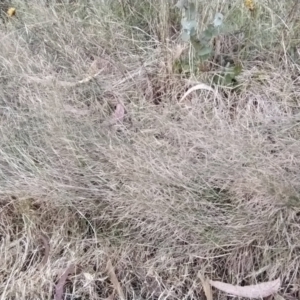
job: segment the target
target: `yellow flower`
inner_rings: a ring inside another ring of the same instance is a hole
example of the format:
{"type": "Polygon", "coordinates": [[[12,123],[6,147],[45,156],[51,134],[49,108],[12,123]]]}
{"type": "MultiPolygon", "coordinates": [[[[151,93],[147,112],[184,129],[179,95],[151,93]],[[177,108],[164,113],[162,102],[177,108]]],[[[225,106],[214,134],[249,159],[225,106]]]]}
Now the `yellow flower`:
{"type": "Polygon", "coordinates": [[[245,0],[244,3],[247,8],[252,12],[256,9],[256,7],[254,1],[255,0],[245,0]]]}
{"type": "Polygon", "coordinates": [[[16,8],[10,7],[7,11],[7,15],[10,17],[14,16],[16,13],[16,8]]]}

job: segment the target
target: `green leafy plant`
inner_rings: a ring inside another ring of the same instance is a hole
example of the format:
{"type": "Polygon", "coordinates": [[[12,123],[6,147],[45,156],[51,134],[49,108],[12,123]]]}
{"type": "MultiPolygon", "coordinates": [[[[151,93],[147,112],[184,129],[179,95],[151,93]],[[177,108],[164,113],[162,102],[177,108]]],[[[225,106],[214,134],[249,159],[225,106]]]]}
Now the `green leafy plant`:
{"type": "Polygon", "coordinates": [[[182,30],[181,39],[186,42],[190,42],[194,47],[196,56],[202,60],[209,58],[213,53],[213,49],[211,45],[211,42],[213,38],[217,37],[220,33],[224,32],[224,28],[223,23],[224,16],[220,13],[216,13],[215,17],[212,23],[208,25],[206,29],[200,34],[197,31],[197,23],[196,16],[197,18],[196,8],[194,3],[188,0],[179,0],[176,6],[181,10],[182,14],[182,21],[181,19],[182,30]]]}
{"type": "MultiPolygon", "coordinates": [[[[181,19],[182,30],[181,37],[182,41],[191,43],[193,47],[194,51],[193,59],[198,65],[212,57],[218,56],[218,53],[214,53],[213,42],[212,44],[213,39],[217,38],[222,34],[230,33],[233,28],[223,23],[224,17],[220,12],[216,13],[212,22],[201,32],[199,32],[197,22],[197,12],[195,4],[193,0],[179,0],[175,6],[182,11],[182,21],[181,19]]],[[[213,76],[211,84],[236,89],[239,85],[236,78],[241,72],[242,68],[240,64],[235,64],[232,60],[232,63],[228,63],[222,67],[222,69],[217,71],[217,74],[213,76]]],[[[181,73],[188,73],[190,69],[190,62],[176,62],[175,66],[177,70],[181,69],[181,73]]]]}

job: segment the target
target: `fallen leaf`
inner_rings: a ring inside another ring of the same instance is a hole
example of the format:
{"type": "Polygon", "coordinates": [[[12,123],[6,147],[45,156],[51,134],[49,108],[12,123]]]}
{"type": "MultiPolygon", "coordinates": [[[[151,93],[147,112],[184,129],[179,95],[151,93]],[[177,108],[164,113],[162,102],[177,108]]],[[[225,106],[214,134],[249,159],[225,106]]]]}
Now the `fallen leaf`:
{"type": "Polygon", "coordinates": [[[211,285],[210,284],[208,278],[205,278],[199,271],[198,276],[200,279],[202,286],[204,292],[207,300],[213,300],[211,285]]]}
{"type": "Polygon", "coordinates": [[[214,27],[218,27],[222,25],[224,17],[221,13],[216,13],[213,23],[214,25],[214,27]]]}
{"type": "Polygon", "coordinates": [[[241,286],[237,286],[230,284],[218,281],[213,281],[211,280],[209,281],[212,286],[220,290],[229,294],[241,297],[254,298],[262,298],[267,297],[276,293],[277,293],[281,285],[280,278],[277,279],[273,281],[267,282],[266,282],[255,285],[241,286]]]}
{"type": "Polygon", "coordinates": [[[10,17],[15,16],[16,12],[16,8],[11,7],[11,9],[10,7],[7,11],[7,15],[10,17]]]}
{"type": "Polygon", "coordinates": [[[210,86],[203,83],[199,84],[197,84],[197,85],[189,89],[182,97],[179,102],[182,102],[188,95],[194,91],[199,90],[206,90],[216,93],[216,91],[211,87],[210,86]]]}
{"type": "Polygon", "coordinates": [[[244,2],[245,6],[250,10],[248,11],[252,11],[251,12],[255,10],[256,6],[253,0],[245,0],[244,2]]]}
{"type": "Polygon", "coordinates": [[[114,112],[114,115],[113,116],[115,121],[118,122],[122,121],[124,117],[125,113],[125,110],[123,105],[121,104],[117,104],[116,108],[114,112]]]}
{"type": "Polygon", "coordinates": [[[120,299],[123,300],[125,300],[125,296],[120,284],[118,280],[111,262],[111,260],[108,260],[107,264],[106,269],[108,273],[110,280],[112,283],[115,290],[118,294],[120,299]]]}

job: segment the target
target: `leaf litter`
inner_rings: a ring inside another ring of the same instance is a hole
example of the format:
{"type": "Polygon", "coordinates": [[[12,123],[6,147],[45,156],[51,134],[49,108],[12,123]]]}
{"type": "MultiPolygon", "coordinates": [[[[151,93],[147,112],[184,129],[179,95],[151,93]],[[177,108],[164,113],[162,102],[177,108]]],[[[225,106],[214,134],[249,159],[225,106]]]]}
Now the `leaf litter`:
{"type": "Polygon", "coordinates": [[[255,285],[241,286],[234,285],[218,281],[209,280],[210,285],[228,294],[240,297],[243,297],[253,299],[259,299],[267,297],[275,294],[279,291],[281,284],[280,278],[277,279],[272,281],[260,283],[255,285]]]}

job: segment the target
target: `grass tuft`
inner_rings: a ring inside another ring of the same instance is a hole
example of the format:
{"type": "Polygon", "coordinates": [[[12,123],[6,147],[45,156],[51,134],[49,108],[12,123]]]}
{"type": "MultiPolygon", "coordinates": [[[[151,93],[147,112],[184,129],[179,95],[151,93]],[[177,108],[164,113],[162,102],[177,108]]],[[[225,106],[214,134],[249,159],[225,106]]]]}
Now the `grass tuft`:
{"type": "MultiPolygon", "coordinates": [[[[281,295],[299,298],[300,265],[298,256],[300,211],[299,83],[298,18],[299,5],[290,0],[273,2],[255,1],[255,11],[249,11],[242,1],[202,1],[198,8],[201,28],[205,28],[217,11],[224,13],[226,22],[244,34],[241,40],[230,34],[222,36],[220,52],[230,56],[243,67],[237,78],[240,87],[234,92],[225,87],[213,86],[217,93],[201,89],[192,91],[181,101],[182,96],[197,84],[210,85],[214,75],[224,69],[209,61],[209,70],[204,71],[197,65],[194,69],[191,49],[180,41],[180,16],[172,1],[45,1],[28,1],[15,1],[12,5],[16,10],[16,17],[4,18],[0,26],[0,241],[2,257],[0,269],[0,293],[4,299],[81,299],[205,299],[197,273],[233,284],[243,285],[282,278],[281,295]],[[177,68],[177,62],[189,65],[186,72],[177,68]],[[121,115],[115,110],[122,107],[121,115]]],[[[222,295],[215,292],[214,299],[221,299],[222,295]]]]}

